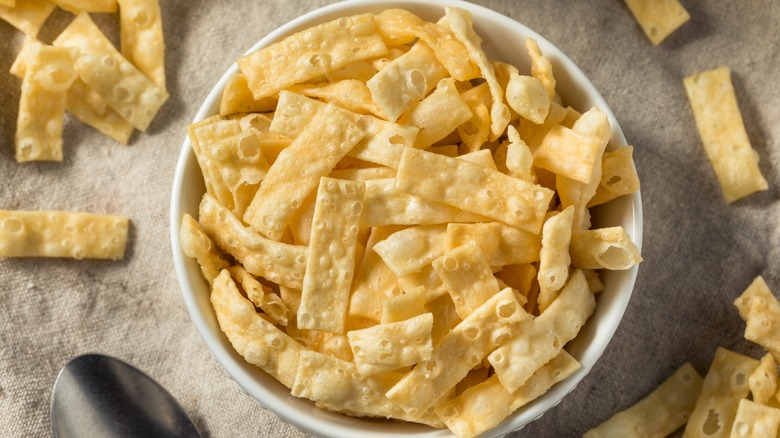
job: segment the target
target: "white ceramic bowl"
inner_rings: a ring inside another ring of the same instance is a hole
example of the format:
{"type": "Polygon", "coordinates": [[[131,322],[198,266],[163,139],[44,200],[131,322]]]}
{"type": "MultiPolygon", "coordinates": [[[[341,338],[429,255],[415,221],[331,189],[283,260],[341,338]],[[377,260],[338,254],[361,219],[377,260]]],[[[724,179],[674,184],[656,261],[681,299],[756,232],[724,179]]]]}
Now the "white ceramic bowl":
{"type": "MultiPolygon", "coordinates": [[[[451,436],[448,430],[435,430],[425,426],[378,420],[352,418],[318,409],[312,403],[291,396],[288,389],[256,367],[245,362],[234,350],[220,330],[209,300],[209,291],[195,260],[187,257],[181,249],[178,230],[184,213],[197,217],[198,205],[205,190],[201,174],[189,142],[185,139],[177,165],[172,193],[170,228],[175,269],[190,316],[213,355],[235,381],[261,404],[284,420],[303,430],[319,435],[346,438],[415,436],[420,437],[440,437],[451,436]]],[[[613,114],[602,97],[590,81],[568,57],[540,35],[508,17],[480,6],[456,0],[423,1],[419,0],[378,1],[350,0],[324,7],[308,13],[284,25],[262,39],[246,52],[253,52],[299,30],[346,15],[370,12],[377,13],[392,7],[404,8],[429,21],[435,21],[444,14],[444,6],[457,6],[469,10],[473,16],[476,30],[483,40],[483,48],[490,57],[516,65],[523,71],[529,71],[530,62],[524,46],[525,37],[533,37],[552,62],[559,92],[564,103],[582,112],[595,105],[606,112],[612,127],[611,148],[627,145],[626,140],[613,114]]],[[[623,315],[631,295],[637,273],[635,267],[629,271],[604,272],[602,279],[606,288],[599,296],[597,309],[577,338],[567,345],[567,350],[582,363],[582,368],[538,399],[518,411],[484,436],[489,437],[499,436],[521,428],[560,402],[591,370],[611,339],[623,315]]],[[[635,193],[594,209],[594,227],[622,225],[640,249],[642,241],[642,214],[640,193],[635,193]]],[[[196,116],[195,122],[217,113],[222,91],[228,78],[238,71],[235,63],[222,77],[207,97],[196,116]]]]}

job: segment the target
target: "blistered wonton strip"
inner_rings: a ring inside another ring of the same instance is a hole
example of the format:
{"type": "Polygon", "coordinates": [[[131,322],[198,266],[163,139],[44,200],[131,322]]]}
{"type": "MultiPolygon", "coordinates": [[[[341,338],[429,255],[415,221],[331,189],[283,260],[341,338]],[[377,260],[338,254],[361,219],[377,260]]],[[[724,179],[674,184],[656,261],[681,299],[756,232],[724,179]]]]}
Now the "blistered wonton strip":
{"type": "Polygon", "coordinates": [[[366,247],[366,251],[357,274],[357,282],[350,298],[349,314],[372,319],[376,321],[380,320],[382,309],[382,304],[384,300],[402,293],[393,272],[373,249],[375,244],[384,240],[393,233],[398,231],[401,227],[393,227],[380,226],[372,228],[366,247]]]}
{"type": "Polygon", "coordinates": [[[626,270],[641,262],[642,258],[636,246],[623,228],[621,226],[587,230],[572,230],[570,252],[573,266],[582,269],[595,269],[626,270]]]}
{"type": "Polygon", "coordinates": [[[287,148],[283,150],[269,170],[244,216],[244,220],[255,229],[272,239],[277,240],[282,236],[291,215],[317,185],[321,177],[328,175],[342,158],[365,136],[365,132],[333,104],[329,104],[319,110],[312,120],[287,148]]]}
{"type": "Polygon", "coordinates": [[[511,392],[522,386],[530,376],[545,363],[558,355],[565,344],[576,337],[580,329],[594,311],[596,303],[582,272],[578,270],[573,273],[570,280],[564,287],[555,301],[539,316],[531,323],[530,327],[501,347],[492,352],[488,357],[504,387],[511,392]]]}
{"type": "Polygon", "coordinates": [[[431,330],[433,322],[433,317],[431,313],[425,313],[402,321],[379,324],[365,329],[350,331],[347,335],[354,356],[354,360],[359,372],[365,376],[374,375],[381,372],[394,370],[407,366],[413,365],[421,361],[430,359],[432,351],[431,330]]]}
{"type": "Polygon", "coordinates": [[[306,264],[307,248],[303,246],[291,245],[264,238],[246,226],[225,207],[221,205],[211,196],[206,193],[201,202],[199,212],[199,221],[203,228],[214,241],[226,252],[242,263],[245,269],[252,274],[268,279],[278,284],[297,289],[301,288],[306,264]]]}
{"type": "Polygon", "coordinates": [[[339,334],[344,334],[351,286],[354,274],[356,242],[365,187],[363,182],[340,180],[324,177],[320,179],[314,210],[313,221],[305,274],[302,286],[302,300],[298,311],[297,326],[302,329],[322,331],[339,334]]]}
{"type": "Polygon", "coordinates": [[[478,243],[492,268],[498,268],[508,265],[531,263],[540,261],[541,235],[532,234],[498,222],[471,224],[451,223],[447,225],[448,243],[448,248],[453,248],[470,241],[478,243]]]}
{"type": "Polygon", "coordinates": [[[539,397],[549,390],[553,385],[565,379],[581,367],[580,363],[565,351],[561,351],[557,356],[542,367],[528,379],[525,385],[512,392],[508,392],[499,381],[495,374],[485,381],[464,391],[460,396],[436,405],[436,412],[439,417],[458,438],[468,438],[476,436],[494,427],[518,409],[539,397]]]}
{"type": "Polygon", "coordinates": [[[242,73],[246,75],[248,86],[256,100],[273,95],[288,86],[303,82],[358,61],[381,56],[388,50],[377,31],[374,15],[364,14],[341,18],[309,28],[239,59],[237,63],[242,73]]]}
{"type": "Polygon", "coordinates": [[[473,163],[415,149],[407,148],[403,152],[396,179],[396,188],[404,192],[427,199],[448,204],[470,212],[487,216],[532,233],[539,233],[553,193],[551,190],[514,178],[473,163]]]}
{"type": "Polygon", "coordinates": [[[465,244],[449,250],[443,255],[432,262],[433,268],[441,279],[443,283],[453,300],[460,318],[464,319],[491,297],[499,292],[499,285],[482,251],[476,242],[471,241],[465,244]]]}
{"type": "Polygon", "coordinates": [[[701,391],[686,426],[683,436],[687,438],[724,438],[729,436],[738,407],[739,401],[747,396],[749,391],[748,379],[760,363],[756,360],[748,357],[719,347],[704,379],[701,391]],[[716,422],[712,422],[712,418],[717,418],[716,422]]]}
{"type": "Polygon", "coordinates": [[[10,211],[0,210],[0,257],[62,257],[80,259],[86,258],[119,260],[124,257],[128,233],[129,220],[125,217],[56,211],[10,211]]]}
{"type": "Polygon", "coordinates": [[[464,211],[454,207],[401,192],[395,189],[395,178],[385,178],[366,181],[366,189],[365,208],[361,220],[361,227],[372,227],[386,225],[421,225],[438,224],[452,222],[477,222],[490,220],[482,216],[464,211]]]}
{"type": "Polygon", "coordinates": [[[653,45],[657,45],[684,23],[688,21],[690,17],[688,13],[678,0],[624,0],[627,6],[641,27],[646,36],[650,39],[653,45]]]}
{"type": "Polygon", "coordinates": [[[525,312],[517,301],[512,290],[508,288],[492,297],[443,337],[435,347],[431,359],[420,363],[386,393],[388,397],[399,404],[407,412],[413,415],[424,411],[432,406],[461,380],[491,351],[507,342],[527,327],[532,317],[525,312]]]}
{"type": "Polygon", "coordinates": [[[254,304],[241,295],[228,270],[223,270],[215,280],[210,297],[221,329],[235,349],[248,362],[259,367],[287,387],[292,387],[294,383],[300,355],[304,351],[308,351],[300,344],[266,320],[256,312],[254,304]]]}
{"type": "Polygon", "coordinates": [[[14,5],[10,5],[0,6],[0,19],[4,20],[22,32],[31,37],[36,37],[42,26],[55,8],[54,4],[45,0],[16,0],[14,5]]]}
{"type": "Polygon", "coordinates": [[[752,147],[746,132],[731,80],[730,70],[725,67],[694,74],[684,79],[685,86],[702,142],[727,202],[731,203],[754,192],[768,190],[768,183],[760,171],[758,154],[752,147]]]}
{"type": "Polygon", "coordinates": [[[158,0],[118,0],[120,7],[120,40],[122,54],[142,72],[158,86],[164,90],[166,89],[165,68],[165,62],[164,58],[165,46],[163,35],[162,20],[158,0]]]}
{"type": "Polygon", "coordinates": [[[242,73],[237,73],[229,78],[223,91],[220,103],[220,114],[224,116],[236,113],[259,112],[264,112],[273,111],[278,101],[272,97],[267,97],[259,100],[255,100],[248,87],[246,78],[242,73]]]}
{"type": "Polygon", "coordinates": [[[98,93],[108,105],[139,130],[145,131],[163,104],[169,97],[166,91],[155,84],[119,53],[86,13],[81,13],[54,41],[54,46],[65,47],[74,47],[80,49],[81,53],[75,65],[76,70],[83,81],[98,93]]]}
{"type": "Polygon", "coordinates": [[[182,218],[182,222],[180,230],[180,236],[181,246],[186,255],[196,259],[199,265],[204,278],[212,285],[214,280],[223,269],[227,269],[229,265],[219,250],[197,222],[190,215],[186,214],[182,218]]]}
{"type": "MultiPolygon", "coordinates": [[[[99,95],[81,80],[77,78],[67,90],[65,101],[65,109],[78,119],[123,144],[127,144],[134,128],[125,120],[109,107],[99,95]]],[[[27,36],[21,49],[9,72],[20,78],[24,78],[27,66],[31,64],[35,55],[44,45],[32,37],[27,36]]]]}
{"type": "Polygon", "coordinates": [[[38,160],[59,161],[63,160],[62,137],[65,103],[67,90],[77,77],[74,65],[79,50],[73,49],[44,46],[35,51],[32,62],[26,69],[23,81],[15,137],[16,152],[15,157],[18,162],[38,160]]]}
{"type": "Polygon", "coordinates": [[[291,369],[297,371],[291,395],[310,399],[330,410],[361,416],[367,415],[404,420],[427,424],[433,427],[442,427],[441,423],[433,413],[423,412],[415,415],[406,412],[381,392],[384,386],[379,378],[366,377],[359,373],[355,364],[335,357],[309,350],[301,351],[299,364],[292,364],[291,369]]]}

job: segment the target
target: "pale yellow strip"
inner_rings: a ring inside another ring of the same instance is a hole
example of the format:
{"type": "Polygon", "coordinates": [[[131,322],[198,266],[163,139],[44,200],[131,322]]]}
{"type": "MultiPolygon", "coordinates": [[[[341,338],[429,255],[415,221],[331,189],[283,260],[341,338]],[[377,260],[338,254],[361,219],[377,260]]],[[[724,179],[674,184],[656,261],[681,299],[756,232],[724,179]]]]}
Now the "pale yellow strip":
{"type": "Polygon", "coordinates": [[[22,32],[31,37],[36,37],[44,23],[53,11],[56,5],[45,0],[16,0],[14,5],[10,5],[0,6],[0,19],[4,20],[22,32]]]}
{"type": "MultiPolygon", "coordinates": [[[[118,0],[120,7],[120,41],[122,54],[142,72],[158,86],[164,90],[166,89],[165,68],[165,44],[163,34],[162,19],[158,0],[118,0]]],[[[114,9],[116,1],[104,0],[103,3],[114,3],[114,9]]]]}
{"type": "Polygon", "coordinates": [[[120,260],[124,257],[128,233],[129,220],[125,217],[56,211],[12,211],[0,210],[0,257],[62,257],[80,259],[88,258],[120,260]]]}

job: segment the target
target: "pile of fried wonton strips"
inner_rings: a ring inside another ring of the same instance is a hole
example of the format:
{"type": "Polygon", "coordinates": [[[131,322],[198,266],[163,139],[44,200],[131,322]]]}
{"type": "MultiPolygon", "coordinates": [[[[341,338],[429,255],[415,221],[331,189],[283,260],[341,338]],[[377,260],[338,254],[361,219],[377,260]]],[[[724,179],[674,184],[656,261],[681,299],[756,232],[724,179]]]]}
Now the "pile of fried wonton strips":
{"type": "Polygon", "coordinates": [[[229,79],[222,96],[220,114],[190,125],[188,134],[206,185],[197,221],[186,214],[181,221],[181,243],[185,252],[196,259],[211,287],[211,301],[222,330],[240,355],[291,389],[292,395],[312,399],[317,406],[349,415],[385,417],[449,428],[458,436],[473,436],[493,427],[581,367],[562,347],[576,336],[596,307],[594,294],[603,289],[598,269],[625,270],[642,261],[638,251],[623,227],[590,229],[589,208],[639,190],[630,146],[605,152],[612,132],[606,114],[596,107],[581,113],[560,103],[551,64],[532,38],[524,42],[530,58],[530,77],[509,64],[487,58],[467,11],[449,7],[437,23],[426,22],[407,11],[397,9],[342,18],[306,29],[238,60],[240,72],[229,79]]]}

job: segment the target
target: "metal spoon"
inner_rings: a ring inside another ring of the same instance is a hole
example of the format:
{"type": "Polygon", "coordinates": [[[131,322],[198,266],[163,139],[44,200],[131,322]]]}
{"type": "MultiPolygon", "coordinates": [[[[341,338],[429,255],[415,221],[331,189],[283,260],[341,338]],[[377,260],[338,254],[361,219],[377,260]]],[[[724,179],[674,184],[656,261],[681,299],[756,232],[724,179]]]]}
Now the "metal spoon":
{"type": "Polygon", "coordinates": [[[51,419],[53,438],[82,437],[201,437],[190,419],[174,398],[160,385],[138,369],[116,358],[95,354],[89,354],[75,357],[62,368],[54,384],[51,401],[51,419]]]}

